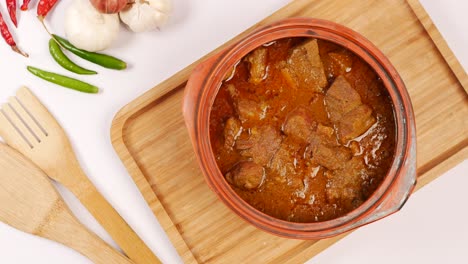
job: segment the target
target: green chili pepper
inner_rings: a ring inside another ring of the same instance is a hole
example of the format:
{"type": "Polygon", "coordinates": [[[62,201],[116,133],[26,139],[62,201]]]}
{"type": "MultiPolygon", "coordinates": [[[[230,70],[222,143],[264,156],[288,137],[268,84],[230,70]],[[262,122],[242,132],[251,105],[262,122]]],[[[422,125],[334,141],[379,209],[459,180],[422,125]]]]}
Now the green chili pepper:
{"type": "Polygon", "coordinates": [[[53,33],[53,38],[58,41],[61,46],[78,56],[84,59],[94,63],[102,66],[106,68],[120,70],[126,69],[127,65],[124,61],[111,56],[99,53],[85,51],[74,46],[67,40],[54,34],[53,33]]]}
{"type": "Polygon", "coordinates": [[[99,88],[90,84],[69,77],[54,73],[45,71],[31,66],[27,66],[28,71],[37,76],[45,80],[59,85],[65,87],[75,90],[87,93],[98,93],[99,88]]]}
{"type": "Polygon", "coordinates": [[[67,57],[63,52],[60,47],[54,39],[50,39],[49,44],[49,49],[50,53],[56,62],[64,68],[72,72],[79,74],[88,75],[97,74],[97,72],[95,71],[89,70],[82,67],[76,64],[67,57]]]}

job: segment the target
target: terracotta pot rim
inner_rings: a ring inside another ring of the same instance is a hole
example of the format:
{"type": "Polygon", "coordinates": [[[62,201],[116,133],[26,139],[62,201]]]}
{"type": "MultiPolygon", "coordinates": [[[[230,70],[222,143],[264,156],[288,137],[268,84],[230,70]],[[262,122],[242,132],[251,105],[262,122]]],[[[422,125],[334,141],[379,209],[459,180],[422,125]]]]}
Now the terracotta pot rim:
{"type": "MultiPolygon", "coordinates": [[[[203,90],[199,95],[195,111],[195,124],[194,146],[207,182],[211,188],[226,205],[245,220],[266,231],[282,236],[306,239],[330,237],[368,223],[365,219],[376,213],[389,193],[394,190],[395,184],[402,173],[402,169],[408,161],[411,149],[415,143],[411,135],[414,133],[414,119],[411,105],[404,83],[390,62],[371,42],[352,30],[341,25],[325,20],[305,18],[293,18],[280,21],[257,30],[211,58],[206,64],[199,67],[207,67],[206,74],[202,83],[203,90]],[[327,40],[345,47],[355,53],[372,66],[382,80],[391,97],[394,110],[397,131],[394,158],[391,167],[381,184],[374,192],[362,205],[342,216],[328,221],[309,223],[302,223],[290,222],[275,218],[259,211],[243,200],[228,184],[218,167],[212,150],[209,134],[209,118],[211,109],[225,73],[244,56],[257,47],[275,40],[293,37],[310,37],[327,40]]],[[[405,200],[414,186],[415,178],[412,185],[408,185],[405,200]]],[[[385,216],[395,212],[400,208],[387,209],[385,216]]]]}

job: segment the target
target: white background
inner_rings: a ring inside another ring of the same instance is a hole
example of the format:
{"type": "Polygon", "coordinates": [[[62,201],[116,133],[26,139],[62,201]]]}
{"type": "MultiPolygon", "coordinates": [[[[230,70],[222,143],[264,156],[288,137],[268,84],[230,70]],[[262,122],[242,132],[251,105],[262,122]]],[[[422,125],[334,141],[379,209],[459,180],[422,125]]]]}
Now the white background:
{"type": "MultiPolygon", "coordinates": [[[[118,41],[108,53],[116,55],[129,63],[129,69],[122,72],[107,70],[78,59],[80,65],[100,71],[98,76],[81,77],[89,82],[102,87],[102,93],[97,95],[82,94],[47,83],[26,72],[25,65],[32,65],[70,75],[53,61],[48,52],[48,37],[35,17],[35,11],[19,12],[19,27],[15,34],[21,48],[29,52],[30,58],[26,59],[12,52],[7,45],[0,41],[0,102],[4,102],[22,85],[28,85],[56,117],[70,136],[84,169],[97,187],[165,263],[176,263],[180,260],[113,149],[110,140],[111,121],[120,108],[138,96],[289,2],[285,0],[265,0],[261,1],[241,0],[175,0],[173,17],[170,23],[163,31],[140,34],[133,34],[122,28],[118,41]]],[[[468,218],[466,197],[468,162],[464,163],[438,179],[414,195],[401,212],[376,223],[361,228],[316,257],[309,263],[468,263],[468,218]]],[[[87,259],[75,252],[58,244],[26,234],[0,223],[0,245],[1,263],[70,263],[91,263],[87,259]]],[[[460,0],[441,1],[435,0],[422,0],[423,4],[466,69],[468,69],[468,21],[466,14],[468,2],[460,0]]],[[[71,208],[82,222],[104,239],[114,245],[107,234],[93,219],[72,195],[59,186],[60,191],[71,208]]],[[[71,0],[61,0],[47,20],[47,25],[55,32],[63,35],[64,10],[71,0]]],[[[5,6],[5,1],[1,1],[1,10],[5,19],[9,21],[5,6]]]]}

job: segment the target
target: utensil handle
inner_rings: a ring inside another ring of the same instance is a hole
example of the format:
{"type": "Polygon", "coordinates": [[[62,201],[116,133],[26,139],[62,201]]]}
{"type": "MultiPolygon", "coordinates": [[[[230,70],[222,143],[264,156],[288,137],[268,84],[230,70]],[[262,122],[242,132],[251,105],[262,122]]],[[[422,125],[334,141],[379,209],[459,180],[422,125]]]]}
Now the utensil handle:
{"type": "Polygon", "coordinates": [[[162,263],[138,236],[112,206],[99,192],[84,174],[80,177],[79,184],[68,187],[115,241],[129,258],[137,264],[157,264],[162,263]]]}
{"type": "Polygon", "coordinates": [[[49,221],[44,225],[39,227],[35,232],[36,235],[58,242],[77,251],[88,258],[96,264],[107,264],[111,263],[122,264],[133,264],[130,260],[111,247],[104,241],[81,224],[71,213],[67,208],[63,201],[57,201],[54,208],[49,221]]]}

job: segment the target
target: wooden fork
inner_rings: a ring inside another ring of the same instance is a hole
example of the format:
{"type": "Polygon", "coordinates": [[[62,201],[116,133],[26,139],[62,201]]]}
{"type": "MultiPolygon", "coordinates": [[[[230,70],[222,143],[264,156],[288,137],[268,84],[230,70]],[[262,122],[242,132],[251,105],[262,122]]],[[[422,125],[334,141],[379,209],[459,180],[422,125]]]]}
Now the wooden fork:
{"type": "Polygon", "coordinates": [[[108,203],[82,171],[68,138],[62,128],[55,119],[27,87],[22,87],[17,92],[16,97],[10,98],[8,103],[4,104],[0,110],[0,135],[7,143],[27,157],[42,169],[48,176],[67,187],[81,202],[107,231],[128,257],[138,264],[148,264],[161,263],[152,252],[129,226],[113,207],[108,203]]]}

